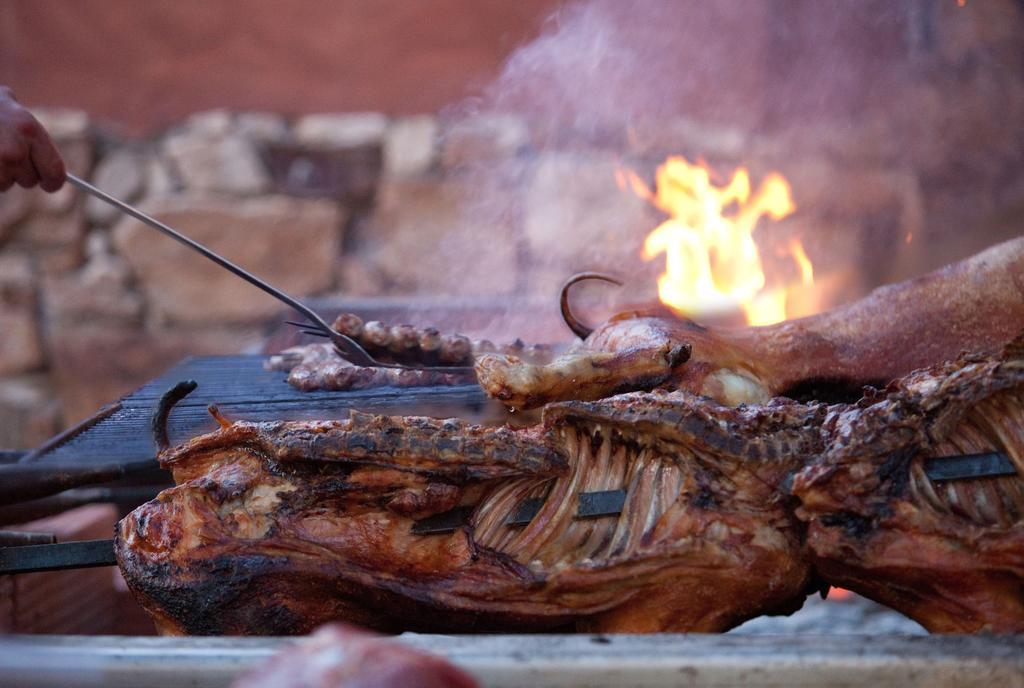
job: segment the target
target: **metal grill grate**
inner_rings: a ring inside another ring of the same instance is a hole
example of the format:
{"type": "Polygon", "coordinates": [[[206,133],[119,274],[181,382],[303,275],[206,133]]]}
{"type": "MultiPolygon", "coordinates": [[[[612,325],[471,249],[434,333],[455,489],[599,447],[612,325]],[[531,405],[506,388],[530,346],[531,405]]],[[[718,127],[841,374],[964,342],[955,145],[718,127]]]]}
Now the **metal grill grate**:
{"type": "Polygon", "coordinates": [[[188,358],[121,400],[119,408],[107,417],[35,454],[30,460],[91,463],[145,460],[154,456],[156,451],[150,428],[151,413],[162,394],[179,381],[191,379],[199,383],[198,389],[174,408],[169,420],[169,435],[173,444],[212,430],[217,426],[205,408],[216,403],[227,418],[257,421],[342,418],[352,408],[382,413],[457,416],[478,415],[492,404],[476,384],[450,387],[397,388],[386,387],[346,392],[301,392],[287,383],[285,372],[264,369],[265,355],[238,355],[188,358]]]}

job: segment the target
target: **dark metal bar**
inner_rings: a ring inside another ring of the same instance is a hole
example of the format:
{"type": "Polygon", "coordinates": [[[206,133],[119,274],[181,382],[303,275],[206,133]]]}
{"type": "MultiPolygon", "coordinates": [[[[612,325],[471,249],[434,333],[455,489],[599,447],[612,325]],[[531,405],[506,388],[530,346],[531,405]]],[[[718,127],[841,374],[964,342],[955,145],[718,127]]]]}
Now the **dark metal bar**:
{"type": "Polygon", "coordinates": [[[1005,453],[997,452],[984,453],[939,457],[934,457],[926,460],[924,466],[925,473],[929,479],[937,481],[1017,475],[1017,470],[1012,461],[1005,453]]]}
{"type": "Polygon", "coordinates": [[[0,547],[15,547],[37,545],[56,543],[56,536],[52,533],[0,530],[0,547]]]}
{"type": "Polygon", "coordinates": [[[113,540],[91,540],[63,543],[0,548],[0,574],[12,574],[62,570],[117,565],[113,549],[113,540]]]}
{"type": "Polygon", "coordinates": [[[115,503],[126,511],[154,498],[162,488],[153,486],[147,487],[126,487],[90,487],[68,490],[52,496],[4,506],[0,506],[0,525],[24,523],[57,514],[84,505],[98,503],[115,503]]]}
{"type": "Polygon", "coordinates": [[[6,505],[28,501],[51,495],[73,488],[108,482],[150,470],[158,469],[159,465],[155,459],[145,461],[91,465],[87,464],[64,464],[40,462],[27,464],[23,463],[0,465],[0,504],[6,505]]]}
{"type": "MultiPolygon", "coordinates": [[[[579,501],[576,518],[582,519],[618,515],[622,510],[626,497],[626,490],[618,490],[598,491],[579,494],[579,501]]],[[[452,532],[464,524],[472,511],[468,506],[460,508],[432,516],[415,523],[412,528],[413,534],[435,534],[452,532]]],[[[514,527],[527,525],[536,517],[545,502],[544,498],[529,498],[520,503],[516,510],[507,517],[505,524],[514,527]]]]}
{"type": "Polygon", "coordinates": [[[414,523],[411,530],[412,533],[420,535],[450,533],[465,525],[472,512],[472,507],[458,507],[452,510],[431,516],[414,523]]]}
{"type": "Polygon", "coordinates": [[[626,498],[626,491],[622,489],[617,490],[599,491],[579,494],[577,518],[593,518],[621,514],[626,498]]]}
{"type": "Polygon", "coordinates": [[[506,520],[506,525],[513,526],[524,526],[531,522],[540,510],[544,502],[543,498],[531,498],[523,501],[515,511],[506,520]]]}
{"type": "Polygon", "coordinates": [[[27,451],[15,450],[0,450],[0,464],[9,463],[15,463],[19,461],[29,453],[27,451]]]}

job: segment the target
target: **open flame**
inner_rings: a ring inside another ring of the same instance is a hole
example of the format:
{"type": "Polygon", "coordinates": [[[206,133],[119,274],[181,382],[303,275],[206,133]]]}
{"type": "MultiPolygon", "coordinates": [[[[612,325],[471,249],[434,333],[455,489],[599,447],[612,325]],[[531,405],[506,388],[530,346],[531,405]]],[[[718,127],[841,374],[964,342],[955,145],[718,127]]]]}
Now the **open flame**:
{"type": "Polygon", "coordinates": [[[620,187],[628,187],[670,216],[648,235],[642,250],[642,259],[649,261],[665,253],[666,269],[658,280],[659,296],[663,303],[689,317],[726,313],[742,309],[750,325],[765,325],[787,319],[787,302],[792,291],[800,285],[813,285],[813,267],[798,239],[789,244],[789,254],[796,263],[799,279],[788,285],[768,285],[758,247],[753,239],[753,232],[764,215],[778,221],[795,210],[788,182],[778,173],[770,173],[753,193],[746,168],[738,168],[725,186],[715,185],[710,168],[705,163],[691,164],[684,157],[674,156],[667,159],[657,170],[654,192],[631,170],[619,170],[617,174],[620,187]]]}

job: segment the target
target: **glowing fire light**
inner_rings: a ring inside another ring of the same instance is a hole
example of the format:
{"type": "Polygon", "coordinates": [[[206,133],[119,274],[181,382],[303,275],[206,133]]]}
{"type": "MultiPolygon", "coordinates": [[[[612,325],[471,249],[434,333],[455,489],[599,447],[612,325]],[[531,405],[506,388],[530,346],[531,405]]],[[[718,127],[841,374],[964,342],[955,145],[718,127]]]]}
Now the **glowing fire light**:
{"type": "MultiPolygon", "coordinates": [[[[766,325],[786,319],[786,300],[794,285],[768,286],[758,248],[752,236],[759,220],[765,215],[777,221],[795,211],[788,182],[778,173],[771,173],[752,194],[749,172],[744,168],[737,169],[727,185],[717,187],[706,164],[691,164],[681,157],[670,157],[657,169],[655,193],[633,171],[621,170],[616,174],[620,187],[627,187],[669,215],[668,219],[649,234],[643,246],[642,259],[650,261],[664,252],[667,268],[658,280],[659,296],[663,303],[688,316],[725,313],[741,308],[752,325],[766,325]]],[[[802,285],[813,284],[813,268],[800,242],[795,239],[788,249],[797,265],[802,285]]]]}

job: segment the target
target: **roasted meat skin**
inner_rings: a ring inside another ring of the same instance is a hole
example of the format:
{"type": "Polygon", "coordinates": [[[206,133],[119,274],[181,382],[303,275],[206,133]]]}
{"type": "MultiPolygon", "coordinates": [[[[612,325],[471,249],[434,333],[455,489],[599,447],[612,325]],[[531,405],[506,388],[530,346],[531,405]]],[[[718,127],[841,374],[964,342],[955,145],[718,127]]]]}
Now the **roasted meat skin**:
{"type": "Polygon", "coordinates": [[[526,363],[508,355],[490,354],[477,357],[477,374],[482,387],[492,396],[516,408],[529,408],[567,399],[596,399],[614,392],[655,388],[678,389],[708,396],[726,404],[765,403],[769,398],[820,382],[858,391],[864,385],[880,386],[913,370],[953,360],[962,351],[994,351],[1024,328],[1024,237],[992,247],[970,258],[915,279],[877,289],[862,300],[817,315],[764,327],[711,328],[665,314],[663,307],[620,313],[593,331],[584,342],[546,366],[526,363]],[[678,346],[689,346],[689,360],[657,369],[662,375],[650,374],[663,359],[658,354],[678,346]],[[573,371],[573,384],[566,384],[565,370],[573,371]]]}
{"type": "Polygon", "coordinates": [[[386,630],[547,630],[573,628],[604,632],[721,631],[759,614],[793,611],[808,591],[824,584],[844,586],[902,611],[932,631],[1024,631],[1024,341],[1019,338],[996,355],[962,355],[956,361],[913,373],[851,404],[821,405],[778,399],[762,405],[728,407],[684,391],[631,393],[595,401],[548,405],[540,426],[522,430],[476,427],[460,421],[354,415],[347,421],[230,424],[160,455],[179,483],[121,521],[115,548],[126,581],[163,633],[303,633],[324,622],[338,619],[386,630]],[[1011,476],[934,484],[925,473],[926,462],[939,455],[1005,451],[1019,471],[1011,476]],[[628,495],[621,515],[602,519],[574,519],[577,493],[619,488],[628,495]],[[448,534],[412,535],[412,521],[459,505],[472,509],[469,526],[448,534]],[[504,520],[526,498],[541,498],[541,511],[522,529],[504,520]]]}
{"type": "Polygon", "coordinates": [[[801,502],[796,514],[808,524],[808,544],[816,570],[831,584],[847,588],[905,613],[932,632],[1024,632],[1024,344],[1020,338],[998,357],[962,356],[958,361],[908,375],[854,407],[835,409],[828,418],[829,449],[823,459],[802,469],[793,480],[793,493],[801,502]],[[1004,451],[1016,467],[1017,475],[934,483],[923,470],[930,457],[989,451],[1004,451]]]}
{"type": "Polygon", "coordinates": [[[179,483],[120,522],[115,549],[128,584],[164,634],[305,634],[321,623],[339,619],[380,630],[469,630],[720,631],[763,613],[792,612],[813,584],[802,543],[802,528],[779,488],[801,454],[820,452],[816,420],[822,409],[788,402],[747,409],[729,409],[685,393],[624,395],[608,402],[566,404],[549,409],[543,426],[522,431],[474,427],[460,422],[358,415],[341,422],[235,423],[160,455],[179,483]],[[585,520],[574,519],[578,492],[623,488],[629,493],[621,516],[585,520]],[[412,535],[413,521],[462,504],[473,508],[469,526],[450,534],[412,535]],[[505,518],[526,497],[544,497],[544,506],[529,525],[507,526],[505,518]]]}

